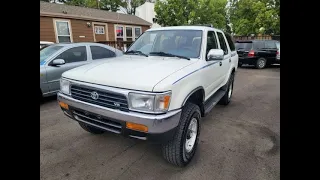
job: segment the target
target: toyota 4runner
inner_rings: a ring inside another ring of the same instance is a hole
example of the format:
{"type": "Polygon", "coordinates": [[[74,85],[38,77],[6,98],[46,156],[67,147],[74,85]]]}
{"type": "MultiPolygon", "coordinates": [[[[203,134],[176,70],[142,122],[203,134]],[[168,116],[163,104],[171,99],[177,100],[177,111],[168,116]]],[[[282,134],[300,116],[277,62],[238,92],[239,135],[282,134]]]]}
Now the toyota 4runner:
{"type": "Polygon", "coordinates": [[[171,163],[180,166],[185,166],[190,162],[195,153],[199,139],[201,119],[217,104],[227,105],[231,99],[235,74],[238,63],[238,56],[231,36],[215,28],[203,26],[178,26],[149,29],[144,33],[133,43],[124,56],[112,58],[73,69],[62,74],[58,96],[58,101],[65,115],[78,122],[83,129],[94,134],[99,134],[107,131],[138,139],[161,143],[164,158],[171,163]]]}

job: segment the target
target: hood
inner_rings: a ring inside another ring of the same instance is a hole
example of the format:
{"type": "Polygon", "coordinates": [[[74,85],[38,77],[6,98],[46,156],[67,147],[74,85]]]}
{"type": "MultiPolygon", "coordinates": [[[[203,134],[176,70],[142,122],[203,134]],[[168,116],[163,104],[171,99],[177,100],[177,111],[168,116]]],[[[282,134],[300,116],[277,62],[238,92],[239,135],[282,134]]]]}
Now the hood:
{"type": "Polygon", "coordinates": [[[90,64],[76,68],[66,72],[62,75],[63,77],[75,80],[109,86],[121,88],[145,91],[152,91],[154,86],[159,82],[173,73],[193,63],[194,62],[184,59],[163,57],[153,56],[146,57],[140,56],[130,56],[126,55],[124,56],[118,57],[90,64]]]}

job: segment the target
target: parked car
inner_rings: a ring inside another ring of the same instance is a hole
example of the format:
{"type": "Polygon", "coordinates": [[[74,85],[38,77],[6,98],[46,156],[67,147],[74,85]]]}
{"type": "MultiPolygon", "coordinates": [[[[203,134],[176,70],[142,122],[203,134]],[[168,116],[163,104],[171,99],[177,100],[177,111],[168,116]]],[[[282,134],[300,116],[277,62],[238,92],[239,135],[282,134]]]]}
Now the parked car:
{"type": "Polygon", "coordinates": [[[237,69],[238,57],[234,44],[230,35],[224,33],[220,30],[214,28],[201,26],[175,26],[149,29],[138,38],[130,47],[124,56],[115,58],[99,63],[93,63],[63,73],[61,80],[61,88],[58,94],[58,100],[62,110],[67,116],[77,121],[84,130],[94,134],[100,134],[107,131],[138,139],[161,143],[164,158],[169,162],[178,166],[184,166],[190,162],[194,155],[199,141],[201,118],[207,114],[217,103],[228,105],[232,96],[235,73],[237,69]]]}
{"type": "Polygon", "coordinates": [[[61,74],[66,71],[76,67],[80,66],[99,60],[104,60],[107,58],[111,58],[123,55],[122,52],[112,47],[106,45],[95,43],[63,43],[59,44],[54,44],[50,46],[40,50],[40,97],[55,95],[59,91],[61,74]]]}
{"type": "Polygon", "coordinates": [[[40,49],[42,49],[44,47],[54,44],[53,42],[44,41],[40,41],[40,49]]]}
{"type": "Polygon", "coordinates": [[[278,63],[276,59],[277,48],[277,44],[278,44],[280,48],[280,43],[279,41],[271,40],[247,40],[243,41],[236,41],[236,46],[237,52],[239,56],[239,67],[243,65],[244,64],[255,65],[256,68],[259,69],[265,68],[267,66],[276,63],[278,63]]]}

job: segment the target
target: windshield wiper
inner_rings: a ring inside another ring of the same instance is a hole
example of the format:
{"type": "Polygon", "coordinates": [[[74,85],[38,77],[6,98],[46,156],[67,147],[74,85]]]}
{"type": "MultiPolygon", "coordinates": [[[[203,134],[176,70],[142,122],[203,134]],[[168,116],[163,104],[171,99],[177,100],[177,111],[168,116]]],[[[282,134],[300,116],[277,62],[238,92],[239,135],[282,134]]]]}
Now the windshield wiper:
{"type": "Polygon", "coordinates": [[[148,57],[148,55],[143,53],[144,52],[134,50],[130,50],[130,51],[125,52],[125,54],[137,54],[142,55],[146,57],[148,57]]]}
{"type": "Polygon", "coordinates": [[[172,57],[176,57],[185,59],[190,60],[190,58],[188,57],[178,55],[162,52],[151,52],[148,54],[152,55],[167,56],[172,57]]]}

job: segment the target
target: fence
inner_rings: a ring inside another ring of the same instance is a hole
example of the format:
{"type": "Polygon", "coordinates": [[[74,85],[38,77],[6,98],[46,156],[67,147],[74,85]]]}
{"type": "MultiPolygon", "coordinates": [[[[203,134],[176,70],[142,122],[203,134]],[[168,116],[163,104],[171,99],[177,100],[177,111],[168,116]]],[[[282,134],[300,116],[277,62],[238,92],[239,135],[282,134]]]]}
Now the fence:
{"type": "Polygon", "coordinates": [[[272,36],[268,35],[262,35],[260,36],[233,36],[234,40],[234,41],[239,40],[276,40],[280,41],[280,35],[276,35],[272,36]]]}
{"type": "Polygon", "coordinates": [[[96,43],[99,43],[104,44],[110,46],[111,46],[117,49],[124,51],[126,51],[129,46],[134,42],[132,41],[100,41],[96,43]]]}

